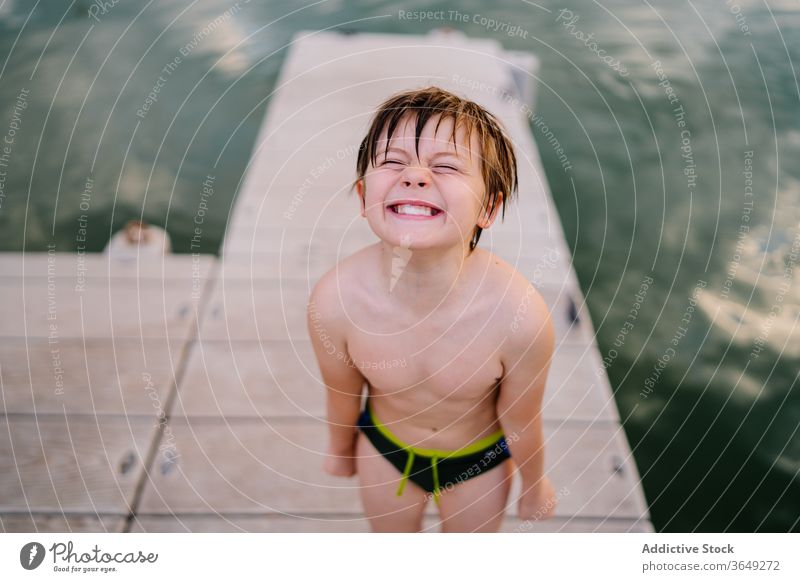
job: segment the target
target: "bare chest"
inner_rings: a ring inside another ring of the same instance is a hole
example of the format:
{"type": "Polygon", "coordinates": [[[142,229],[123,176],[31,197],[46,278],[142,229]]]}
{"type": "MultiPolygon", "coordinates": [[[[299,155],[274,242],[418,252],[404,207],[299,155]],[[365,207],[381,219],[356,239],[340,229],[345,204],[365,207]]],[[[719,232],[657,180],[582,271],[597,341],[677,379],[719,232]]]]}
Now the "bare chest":
{"type": "Polygon", "coordinates": [[[492,404],[490,397],[503,373],[499,345],[491,323],[487,324],[480,315],[473,315],[456,321],[444,322],[421,321],[412,323],[390,318],[377,322],[373,320],[354,327],[348,338],[348,350],[353,363],[370,383],[372,394],[405,403],[404,409],[449,406],[467,408],[485,403],[492,404]]]}

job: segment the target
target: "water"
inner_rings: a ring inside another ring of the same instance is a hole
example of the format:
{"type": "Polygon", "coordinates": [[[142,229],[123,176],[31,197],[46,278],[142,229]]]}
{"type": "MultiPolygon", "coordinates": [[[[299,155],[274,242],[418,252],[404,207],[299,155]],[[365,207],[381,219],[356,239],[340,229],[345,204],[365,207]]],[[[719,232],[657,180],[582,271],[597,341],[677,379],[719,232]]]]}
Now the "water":
{"type": "Polygon", "coordinates": [[[0,8],[0,134],[11,139],[0,178],[0,250],[43,251],[52,243],[60,250],[100,251],[112,233],[133,217],[166,227],[178,252],[188,252],[203,182],[212,175],[215,188],[205,219],[199,251],[217,252],[234,197],[291,35],[297,30],[333,27],[362,31],[419,33],[444,25],[501,41],[509,49],[535,51],[543,62],[537,109],[565,150],[569,164],[559,160],[546,135],[534,130],[595,327],[656,527],[661,531],[798,531],[800,515],[800,400],[798,396],[800,285],[800,83],[800,15],[795,1],[603,2],[576,0],[568,4],[508,2],[490,6],[474,1],[425,4],[425,10],[443,10],[445,18],[422,22],[398,19],[398,10],[413,7],[395,2],[240,3],[120,1],[103,11],[88,1],[36,3],[8,0],[0,8]],[[480,16],[521,27],[486,27],[480,16]],[[448,19],[451,9],[468,18],[448,19]]]}

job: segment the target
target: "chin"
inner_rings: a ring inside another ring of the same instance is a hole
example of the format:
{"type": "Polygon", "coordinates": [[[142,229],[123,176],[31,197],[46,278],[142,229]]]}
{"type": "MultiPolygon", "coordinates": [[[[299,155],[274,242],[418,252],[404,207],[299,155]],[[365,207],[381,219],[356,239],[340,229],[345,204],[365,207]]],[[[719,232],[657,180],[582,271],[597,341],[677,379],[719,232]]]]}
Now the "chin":
{"type": "Polygon", "coordinates": [[[421,250],[429,248],[432,246],[429,241],[424,240],[424,238],[420,236],[415,236],[397,232],[385,232],[376,233],[383,242],[394,247],[402,248],[412,250],[421,250]]]}
{"type": "Polygon", "coordinates": [[[376,233],[382,241],[400,252],[403,248],[412,251],[440,251],[444,252],[460,245],[460,241],[446,240],[439,237],[433,237],[420,233],[416,235],[413,233],[385,232],[376,233]]]}
{"type": "Polygon", "coordinates": [[[429,231],[426,226],[416,226],[412,224],[407,227],[403,227],[380,220],[370,220],[368,215],[368,223],[371,230],[380,240],[394,248],[416,251],[450,250],[454,247],[465,247],[469,245],[469,240],[463,240],[458,236],[440,229],[429,231]]]}

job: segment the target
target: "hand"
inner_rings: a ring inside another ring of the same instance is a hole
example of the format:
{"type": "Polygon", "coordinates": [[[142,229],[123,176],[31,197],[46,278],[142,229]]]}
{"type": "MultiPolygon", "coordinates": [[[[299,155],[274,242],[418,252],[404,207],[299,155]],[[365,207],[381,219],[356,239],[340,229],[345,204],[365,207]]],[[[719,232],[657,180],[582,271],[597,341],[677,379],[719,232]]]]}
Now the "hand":
{"type": "Polygon", "coordinates": [[[553,516],[557,503],[556,492],[548,477],[542,477],[538,484],[530,487],[523,482],[523,492],[518,501],[518,518],[524,520],[543,520],[551,518],[553,516]]]}
{"type": "Polygon", "coordinates": [[[356,473],[356,468],[354,452],[353,449],[344,453],[338,453],[329,448],[325,456],[323,464],[323,470],[330,475],[341,477],[350,477],[356,473]]]}

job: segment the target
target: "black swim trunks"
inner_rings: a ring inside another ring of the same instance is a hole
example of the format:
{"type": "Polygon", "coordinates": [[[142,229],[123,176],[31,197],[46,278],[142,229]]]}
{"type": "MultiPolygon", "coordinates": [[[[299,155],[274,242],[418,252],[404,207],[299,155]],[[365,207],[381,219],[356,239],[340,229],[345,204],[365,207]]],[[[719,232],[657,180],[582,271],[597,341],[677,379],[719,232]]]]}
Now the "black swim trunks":
{"type": "Polygon", "coordinates": [[[403,476],[397,491],[398,496],[402,495],[407,478],[426,491],[433,494],[436,504],[441,490],[484,473],[502,463],[511,456],[502,429],[495,433],[461,449],[453,451],[419,448],[405,444],[377,421],[368,404],[358,419],[358,426],[373,445],[403,476]]]}

